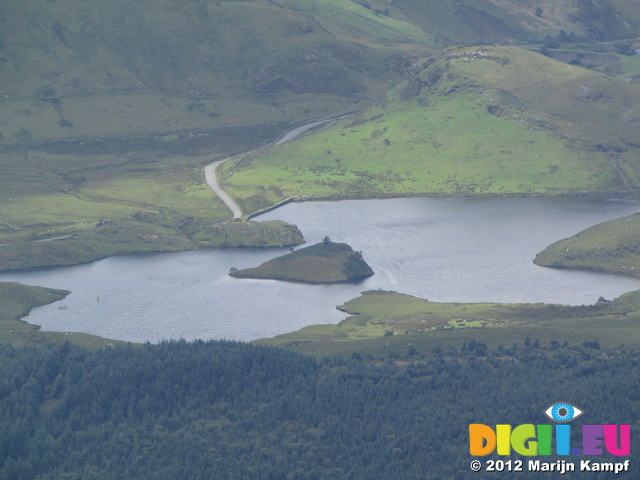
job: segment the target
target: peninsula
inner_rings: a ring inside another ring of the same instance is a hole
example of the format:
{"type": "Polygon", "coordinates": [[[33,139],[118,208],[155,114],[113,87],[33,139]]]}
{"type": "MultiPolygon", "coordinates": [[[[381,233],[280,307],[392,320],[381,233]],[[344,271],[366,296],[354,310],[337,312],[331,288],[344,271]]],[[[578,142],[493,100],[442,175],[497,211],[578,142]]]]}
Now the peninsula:
{"type": "Polygon", "coordinates": [[[333,243],[326,237],[322,242],[267,261],[258,267],[239,270],[232,269],[229,274],[237,278],[271,279],[307,283],[338,283],[358,280],[371,276],[374,272],[362,257],[361,252],[356,252],[348,245],[344,243],[333,243]]]}

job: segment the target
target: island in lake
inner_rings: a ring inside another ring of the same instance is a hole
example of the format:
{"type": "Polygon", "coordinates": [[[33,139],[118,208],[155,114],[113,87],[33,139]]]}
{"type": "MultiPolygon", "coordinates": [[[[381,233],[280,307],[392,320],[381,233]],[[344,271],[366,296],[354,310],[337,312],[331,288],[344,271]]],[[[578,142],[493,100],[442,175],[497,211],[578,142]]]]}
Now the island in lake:
{"type": "Polygon", "coordinates": [[[364,260],[361,253],[353,250],[351,246],[344,243],[333,243],[326,237],[323,242],[310,246],[270,260],[257,267],[239,270],[231,269],[230,275],[237,278],[270,279],[308,283],[337,283],[353,281],[371,276],[375,273],[364,260]]]}

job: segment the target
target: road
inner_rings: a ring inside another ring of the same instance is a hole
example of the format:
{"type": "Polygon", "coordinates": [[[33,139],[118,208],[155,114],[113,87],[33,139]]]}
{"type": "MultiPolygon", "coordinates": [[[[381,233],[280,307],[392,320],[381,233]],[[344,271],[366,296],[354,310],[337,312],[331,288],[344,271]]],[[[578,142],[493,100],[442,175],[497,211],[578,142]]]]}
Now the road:
{"type": "Polygon", "coordinates": [[[216,172],[219,165],[243,155],[252,153],[274,146],[280,145],[289,142],[293,140],[305,132],[316,127],[332,121],[348,117],[351,113],[319,121],[312,122],[286,131],[278,140],[262,147],[223,159],[208,165],[204,168],[205,180],[207,184],[213,191],[227,206],[232,211],[234,219],[243,217],[242,211],[238,204],[225,192],[218,181],[216,172]]]}
{"type": "Polygon", "coordinates": [[[233,212],[233,219],[242,217],[242,212],[239,206],[221,187],[217,179],[216,170],[219,165],[236,157],[231,157],[212,163],[204,168],[205,178],[206,183],[213,191],[229,208],[233,212]]]}

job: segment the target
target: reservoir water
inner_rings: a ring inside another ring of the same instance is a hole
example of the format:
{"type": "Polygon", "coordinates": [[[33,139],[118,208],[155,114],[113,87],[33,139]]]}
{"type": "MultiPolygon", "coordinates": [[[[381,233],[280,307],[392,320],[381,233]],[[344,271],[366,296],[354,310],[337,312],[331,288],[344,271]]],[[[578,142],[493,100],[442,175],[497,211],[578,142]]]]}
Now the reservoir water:
{"type": "Polygon", "coordinates": [[[571,197],[567,198],[423,198],[292,203],[257,218],[256,221],[279,219],[298,225],[310,245],[328,235],[334,242],[346,242],[359,251],[377,274],[359,284],[337,285],[305,285],[273,281],[233,279],[227,275],[229,269],[255,266],[275,256],[287,253],[289,249],[227,249],[118,256],[78,266],[0,273],[0,280],[71,290],[71,294],[60,302],[34,309],[25,321],[41,325],[44,330],[86,332],[110,338],[140,342],[184,338],[251,340],[290,332],[311,324],[336,323],[347,316],[334,308],[369,289],[393,290],[440,302],[537,302],[571,304],[592,304],[601,296],[611,299],[640,287],[640,280],[612,275],[543,268],[531,263],[537,253],[553,242],[572,235],[589,226],[640,211],[638,198],[571,197]]]}

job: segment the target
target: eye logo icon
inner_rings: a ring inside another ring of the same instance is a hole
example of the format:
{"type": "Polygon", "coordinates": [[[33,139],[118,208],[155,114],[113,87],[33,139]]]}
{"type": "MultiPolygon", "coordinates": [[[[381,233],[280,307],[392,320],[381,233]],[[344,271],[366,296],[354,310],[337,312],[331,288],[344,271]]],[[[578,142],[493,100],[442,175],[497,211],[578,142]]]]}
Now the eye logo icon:
{"type": "Polygon", "coordinates": [[[552,405],[546,409],[544,413],[552,420],[559,423],[564,423],[569,422],[577,418],[584,413],[582,410],[572,404],[561,402],[552,405]]]}
{"type": "MultiPolygon", "coordinates": [[[[494,426],[479,424],[469,424],[469,451],[471,456],[480,457],[495,453],[500,456],[508,456],[515,452],[520,455],[531,457],[557,455],[561,457],[572,456],[600,456],[607,452],[616,457],[627,456],[631,454],[630,436],[631,424],[591,424],[573,425],[577,431],[572,436],[572,426],[570,422],[583,415],[584,411],[574,405],[564,402],[558,402],[548,406],[543,413],[556,424],[521,424],[514,427],[509,424],[498,424],[494,426]],[[582,433],[581,444],[571,447],[579,439],[579,433],[582,433]]],[[[529,468],[535,467],[537,471],[570,471],[575,471],[575,463],[559,460],[555,463],[549,463],[547,468],[543,468],[534,461],[529,461],[529,468]]],[[[590,466],[599,463],[589,460],[580,460],[581,471],[589,470],[590,466]]],[[[614,471],[607,467],[613,463],[602,464],[591,471],[614,471]]],[[[615,463],[618,472],[621,467],[627,472],[629,461],[615,463]]],[[[472,470],[477,471],[474,467],[478,463],[472,463],[472,470]]]]}

